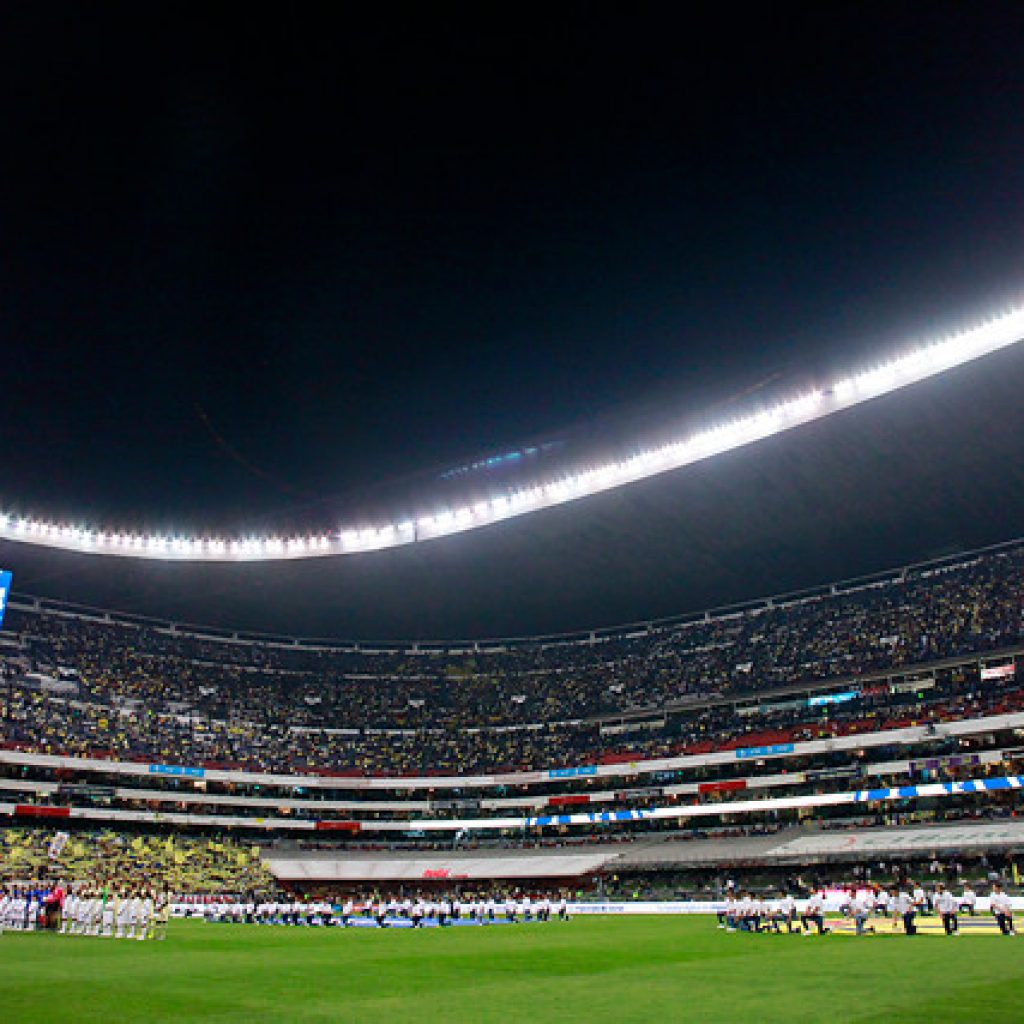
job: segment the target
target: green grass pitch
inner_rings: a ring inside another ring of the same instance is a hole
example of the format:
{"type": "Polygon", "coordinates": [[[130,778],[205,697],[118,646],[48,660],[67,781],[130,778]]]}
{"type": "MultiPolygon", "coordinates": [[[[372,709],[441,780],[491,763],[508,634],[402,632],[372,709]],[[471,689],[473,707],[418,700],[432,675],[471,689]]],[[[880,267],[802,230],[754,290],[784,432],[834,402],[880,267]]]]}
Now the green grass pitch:
{"type": "Polygon", "coordinates": [[[0,1022],[19,1022],[144,1022],[415,1021],[461,1022],[632,1021],[771,1021],[1004,1022],[1024,1019],[1024,938],[879,935],[867,938],[748,935],[719,931],[710,918],[578,918],[567,923],[420,931],[326,930],[173,922],[166,941],[143,943],[8,932],[0,936],[0,1022]]]}

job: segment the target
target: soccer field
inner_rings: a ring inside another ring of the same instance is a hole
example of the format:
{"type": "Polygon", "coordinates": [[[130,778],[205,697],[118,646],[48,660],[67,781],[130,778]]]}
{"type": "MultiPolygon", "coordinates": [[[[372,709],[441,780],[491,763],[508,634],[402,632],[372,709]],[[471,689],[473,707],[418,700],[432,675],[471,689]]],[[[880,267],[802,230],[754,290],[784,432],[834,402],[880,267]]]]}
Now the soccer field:
{"type": "Polygon", "coordinates": [[[1013,1021],[1024,1017],[1024,940],[985,935],[959,938],[889,935],[862,938],[750,935],[720,931],[708,917],[580,918],[567,923],[422,931],[326,930],[173,922],[167,941],[143,943],[8,932],[0,937],[0,1019],[5,1023],[46,1021],[89,1022],[210,1021],[222,1022],[311,1021],[586,1021],[786,1021],[1013,1021]]]}

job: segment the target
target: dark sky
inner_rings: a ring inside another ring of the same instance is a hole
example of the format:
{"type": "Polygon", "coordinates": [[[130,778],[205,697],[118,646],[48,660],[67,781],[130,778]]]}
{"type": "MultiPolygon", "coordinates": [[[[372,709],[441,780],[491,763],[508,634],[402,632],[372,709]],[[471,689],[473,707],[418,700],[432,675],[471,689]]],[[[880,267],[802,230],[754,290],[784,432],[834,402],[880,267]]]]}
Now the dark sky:
{"type": "MultiPolygon", "coordinates": [[[[503,19],[436,4],[410,20],[398,5],[368,22],[349,13],[213,5],[17,3],[0,11],[0,311],[4,386],[0,403],[0,505],[125,528],[242,530],[322,525],[415,503],[442,469],[535,440],[559,440],[563,458],[716,408],[751,386],[787,387],[1021,298],[1024,272],[1024,8],[1017,4],[723,5],[603,9],[577,4],[503,8],[503,19]]],[[[539,614],[523,628],[548,628],[539,614]]]]}

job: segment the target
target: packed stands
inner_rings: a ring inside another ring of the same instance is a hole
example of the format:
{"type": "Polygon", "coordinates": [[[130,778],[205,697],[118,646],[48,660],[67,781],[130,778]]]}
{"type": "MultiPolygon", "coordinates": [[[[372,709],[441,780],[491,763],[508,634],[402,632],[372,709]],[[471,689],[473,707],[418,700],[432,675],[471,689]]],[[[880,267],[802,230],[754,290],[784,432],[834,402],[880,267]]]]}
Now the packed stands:
{"type": "MultiPolygon", "coordinates": [[[[370,650],[205,638],[191,632],[12,606],[7,627],[7,661],[19,678],[8,687],[3,741],[28,749],[88,753],[175,763],[213,763],[284,771],[327,770],[369,775],[455,774],[543,767],[612,755],[661,756],[731,735],[742,745],[742,733],[801,735],[832,727],[846,712],[824,705],[824,714],[767,713],[737,720],[737,702],[757,694],[839,680],[853,682],[1014,649],[1024,644],[1021,587],[1024,547],[1017,545],[950,564],[901,572],[872,581],[683,622],[550,642],[370,650]],[[45,680],[70,682],[70,692],[54,694],[45,680]],[[647,726],[629,727],[647,711],[647,726]]],[[[968,678],[948,685],[950,715],[980,711],[994,699],[1016,707],[1020,695],[977,688],[968,678]]],[[[891,694],[866,693],[855,709],[876,729],[879,713],[904,713],[891,694]]]]}
{"type": "Polygon", "coordinates": [[[12,828],[0,830],[0,886],[44,879],[59,880],[79,886],[100,888],[108,884],[137,891],[141,889],[190,894],[251,893],[272,890],[275,881],[263,862],[258,848],[223,838],[218,839],[128,835],[107,830],[66,834],[40,830],[12,828]]]}
{"type": "MultiPolygon", "coordinates": [[[[776,863],[790,843],[813,839],[817,852],[797,845],[805,862],[833,860],[828,835],[856,838],[869,829],[992,829],[1019,817],[1024,779],[1024,690],[1020,686],[1023,545],[1017,544],[942,563],[679,621],[576,637],[500,643],[373,648],[211,634],[39,603],[12,603],[0,653],[5,668],[0,723],[0,814],[18,826],[67,829],[71,851],[99,830],[128,873],[136,860],[180,889],[260,886],[269,876],[244,854],[261,846],[269,864],[344,852],[348,874],[380,872],[379,858],[405,856],[426,876],[454,855],[515,858],[510,849],[588,865],[590,883],[611,871],[668,872],[728,864],[760,843],[776,863]]],[[[921,855],[909,846],[895,858],[921,855]]]]}

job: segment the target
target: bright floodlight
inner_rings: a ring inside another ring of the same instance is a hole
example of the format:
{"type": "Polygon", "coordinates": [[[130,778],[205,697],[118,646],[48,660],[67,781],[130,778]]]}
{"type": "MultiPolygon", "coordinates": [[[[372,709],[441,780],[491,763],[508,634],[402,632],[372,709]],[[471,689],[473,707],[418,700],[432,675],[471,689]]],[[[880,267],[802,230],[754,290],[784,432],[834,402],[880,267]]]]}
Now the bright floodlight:
{"type": "Polygon", "coordinates": [[[814,390],[799,394],[780,404],[611,463],[524,486],[470,506],[445,509],[378,526],[346,525],[327,535],[230,539],[211,537],[172,537],[117,533],[0,512],[0,539],[74,551],[134,558],[186,561],[265,561],[356,554],[425,541],[478,528],[616,488],[714,456],[832,414],[934,376],[1024,341],[1024,310],[1015,310],[975,327],[814,390]]]}

